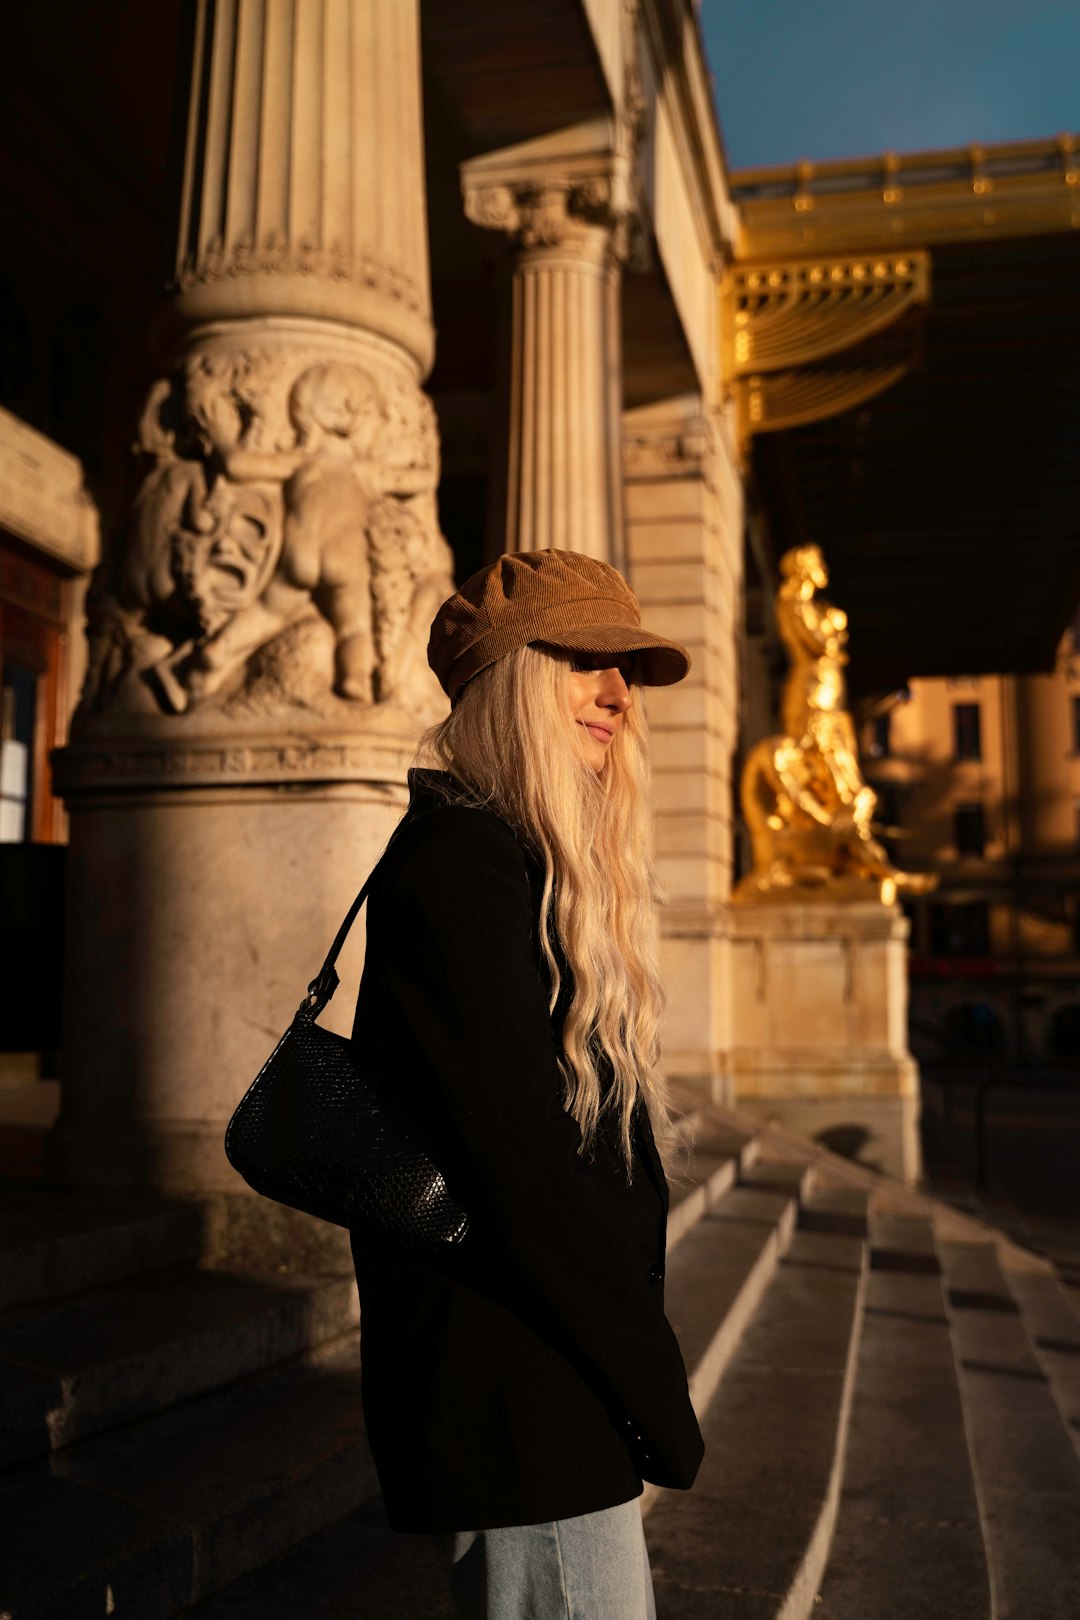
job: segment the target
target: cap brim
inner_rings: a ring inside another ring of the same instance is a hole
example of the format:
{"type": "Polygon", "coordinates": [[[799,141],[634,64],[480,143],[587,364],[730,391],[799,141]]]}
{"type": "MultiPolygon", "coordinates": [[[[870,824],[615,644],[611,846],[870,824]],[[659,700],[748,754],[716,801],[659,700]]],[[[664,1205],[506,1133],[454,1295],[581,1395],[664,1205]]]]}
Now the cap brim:
{"type": "Polygon", "coordinates": [[[640,654],[640,678],[642,685],[663,686],[677,683],[687,675],[691,666],[690,654],[679,644],[640,629],[619,625],[606,626],[591,626],[563,631],[537,639],[534,645],[572,651],[600,653],[607,652],[615,653],[634,652],[640,654]]]}

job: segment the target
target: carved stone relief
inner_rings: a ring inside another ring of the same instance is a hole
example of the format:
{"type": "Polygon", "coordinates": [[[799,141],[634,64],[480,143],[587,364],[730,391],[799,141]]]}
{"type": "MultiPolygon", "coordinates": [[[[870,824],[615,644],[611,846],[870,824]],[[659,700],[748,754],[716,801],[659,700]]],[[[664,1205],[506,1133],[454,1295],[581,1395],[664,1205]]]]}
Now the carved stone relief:
{"type": "Polygon", "coordinates": [[[422,719],[442,712],[445,702],[424,658],[427,627],[440,601],[453,591],[451,551],[439,531],[434,496],[438,475],[438,436],[431,404],[419,389],[393,374],[376,376],[359,364],[294,346],[196,348],[175,374],[152,385],[135,446],[148,463],[124,543],[98,572],[89,600],[90,665],[79,717],[109,712],[185,714],[209,709],[227,718],[258,718],[300,708],[339,722],[372,705],[392,702],[422,719]]]}

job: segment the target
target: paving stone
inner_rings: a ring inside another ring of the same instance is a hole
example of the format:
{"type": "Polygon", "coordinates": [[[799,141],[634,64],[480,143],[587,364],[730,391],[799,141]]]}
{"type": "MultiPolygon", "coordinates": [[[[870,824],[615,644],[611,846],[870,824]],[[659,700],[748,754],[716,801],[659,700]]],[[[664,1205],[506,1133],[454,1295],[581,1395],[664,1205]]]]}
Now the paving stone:
{"type": "MultiPolygon", "coordinates": [[[[862,1330],[837,1521],[815,1617],[832,1620],[987,1620],[991,1613],[985,1554],[949,1325],[938,1275],[879,1267],[867,1279],[862,1330]]],[[[931,1222],[889,1219],[872,1223],[875,1252],[924,1255],[932,1244],[931,1222]]]]}
{"type": "Polygon", "coordinates": [[[244,1277],[196,1269],[132,1279],[107,1289],[87,1291],[46,1307],[25,1308],[5,1315],[0,1350],[0,1462],[7,1463],[74,1441],[300,1354],[313,1345],[351,1328],[359,1319],[354,1280],[244,1277]]]}
{"type": "Polygon", "coordinates": [[[797,1231],[733,1357],[703,1421],[707,1455],[692,1493],[661,1492],[648,1517],[647,1530],[658,1597],[658,1615],[666,1620],[703,1620],[729,1614],[736,1620],[759,1620],[809,1611],[817,1587],[838,1488],[838,1468],[857,1332],[864,1245],[847,1235],[797,1231]]]}
{"type": "Polygon", "coordinates": [[[1080,1463],[991,1246],[940,1244],[939,1248],[972,1445],[995,1601],[995,1620],[1075,1620],[1080,1609],[1080,1463]]]}

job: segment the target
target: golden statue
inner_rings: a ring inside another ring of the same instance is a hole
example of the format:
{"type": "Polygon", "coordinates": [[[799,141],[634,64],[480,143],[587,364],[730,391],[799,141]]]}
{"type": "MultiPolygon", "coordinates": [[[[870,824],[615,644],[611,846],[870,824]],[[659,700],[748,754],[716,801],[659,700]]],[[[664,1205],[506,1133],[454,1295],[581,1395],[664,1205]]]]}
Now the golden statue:
{"type": "Polygon", "coordinates": [[[875,793],[862,778],[852,717],[846,707],[847,615],[817,594],[829,584],[824,558],[816,544],[790,549],[781,559],[782,583],[776,595],[777,627],[792,661],[782,692],[781,715],[784,734],[763,739],[749,753],[742,774],[741,799],[752,842],[754,869],[738,886],[733,899],[879,899],[890,905],[900,886],[915,894],[935,887],[935,877],[898,871],[874,833],[875,793]]]}

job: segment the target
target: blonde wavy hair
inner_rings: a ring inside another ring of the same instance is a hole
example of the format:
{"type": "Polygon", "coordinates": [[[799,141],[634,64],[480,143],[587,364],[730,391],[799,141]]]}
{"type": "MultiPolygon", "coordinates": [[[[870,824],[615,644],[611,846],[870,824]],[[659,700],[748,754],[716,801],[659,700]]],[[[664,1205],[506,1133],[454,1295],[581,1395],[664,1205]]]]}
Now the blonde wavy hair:
{"type": "Polygon", "coordinates": [[[591,1151],[602,1114],[614,1115],[628,1174],[632,1164],[631,1125],[634,1106],[643,1099],[661,1149],[671,1147],[667,1093],[658,1065],[664,996],[656,960],[656,883],[651,846],[646,722],[638,702],[630,704],[600,772],[586,763],[581,730],[573,723],[569,688],[570,660],[525,645],[469,679],[448,717],[423,735],[417,762],[442,767],[466,790],[465,801],[494,810],[543,861],[545,871],[540,918],[540,942],[551,977],[550,1009],[556,1005],[562,978],[554,942],[560,943],[573,979],[573,994],[563,1028],[564,1107],[579,1124],[584,1152],[591,1151]],[[605,1095],[599,1069],[606,1054],[614,1078],[605,1095]]]}

